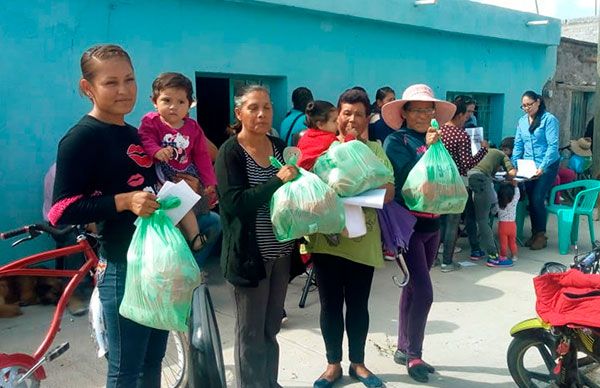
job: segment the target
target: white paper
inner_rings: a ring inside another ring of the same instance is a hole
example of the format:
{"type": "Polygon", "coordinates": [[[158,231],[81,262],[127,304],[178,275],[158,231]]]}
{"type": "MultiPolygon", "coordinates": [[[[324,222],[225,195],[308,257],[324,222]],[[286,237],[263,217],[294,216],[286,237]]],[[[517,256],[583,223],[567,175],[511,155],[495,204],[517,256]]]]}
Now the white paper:
{"type": "Polygon", "coordinates": [[[165,211],[174,224],[178,224],[186,213],[191,210],[194,205],[202,198],[183,180],[175,184],[169,181],[166,181],[157,195],[157,199],[164,199],[170,196],[178,197],[181,201],[180,206],[165,211]]]}
{"type": "Polygon", "coordinates": [[[529,179],[536,175],[537,169],[537,168],[534,161],[532,160],[519,159],[518,161],[517,159],[517,176],[520,177],[524,178],[529,179]]]}
{"type": "Polygon", "coordinates": [[[348,237],[351,238],[359,237],[365,235],[367,232],[364,214],[361,207],[344,203],[345,216],[346,220],[346,228],[348,233],[348,237]]]}
{"type": "MultiPolygon", "coordinates": [[[[500,171],[495,173],[495,177],[494,178],[498,181],[502,181],[506,180],[506,172],[504,171],[500,171]]],[[[513,179],[518,182],[522,182],[527,180],[526,178],[520,177],[514,177],[513,179]]]]}
{"type": "Polygon", "coordinates": [[[458,263],[462,267],[478,266],[477,265],[477,264],[471,261],[462,261],[458,263]]]}
{"type": "Polygon", "coordinates": [[[483,134],[483,127],[476,127],[474,128],[467,128],[465,129],[471,141],[471,148],[472,154],[473,156],[477,154],[481,147],[481,143],[484,139],[483,134]]]}
{"type": "Polygon", "coordinates": [[[341,198],[345,205],[351,205],[381,209],[383,208],[384,200],[386,189],[374,189],[365,192],[359,195],[351,197],[347,197],[341,198]]]}

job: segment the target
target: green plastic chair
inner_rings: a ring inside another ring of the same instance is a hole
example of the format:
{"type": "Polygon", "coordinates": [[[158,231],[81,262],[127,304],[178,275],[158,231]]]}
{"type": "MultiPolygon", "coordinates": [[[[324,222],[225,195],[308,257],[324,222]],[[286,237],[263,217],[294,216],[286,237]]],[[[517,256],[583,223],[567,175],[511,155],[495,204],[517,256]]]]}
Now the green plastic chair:
{"type": "Polygon", "coordinates": [[[581,189],[576,196],[572,206],[560,204],[551,204],[546,207],[549,213],[556,214],[558,222],[559,253],[564,255],[568,253],[570,245],[577,245],[579,232],[579,216],[587,216],[590,236],[593,245],[595,238],[593,219],[593,212],[600,190],[600,180],[581,180],[553,187],[549,198],[553,199],[558,191],[578,188],[581,189]]]}
{"type": "Polygon", "coordinates": [[[528,198],[525,194],[524,198],[520,199],[517,205],[516,212],[516,220],[515,218],[517,228],[516,235],[517,241],[519,245],[524,246],[524,237],[523,233],[524,225],[525,220],[528,215],[528,211],[527,208],[529,204],[528,198]]]}

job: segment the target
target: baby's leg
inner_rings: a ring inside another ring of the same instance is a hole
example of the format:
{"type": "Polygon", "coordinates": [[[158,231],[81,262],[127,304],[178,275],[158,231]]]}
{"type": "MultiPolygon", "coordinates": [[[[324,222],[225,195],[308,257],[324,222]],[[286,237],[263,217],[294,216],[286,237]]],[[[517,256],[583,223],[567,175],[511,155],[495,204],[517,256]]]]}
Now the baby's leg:
{"type": "Polygon", "coordinates": [[[206,241],[206,237],[200,233],[197,220],[195,215],[193,211],[189,211],[182,219],[179,224],[187,240],[190,244],[190,248],[194,251],[198,251],[206,241]]]}

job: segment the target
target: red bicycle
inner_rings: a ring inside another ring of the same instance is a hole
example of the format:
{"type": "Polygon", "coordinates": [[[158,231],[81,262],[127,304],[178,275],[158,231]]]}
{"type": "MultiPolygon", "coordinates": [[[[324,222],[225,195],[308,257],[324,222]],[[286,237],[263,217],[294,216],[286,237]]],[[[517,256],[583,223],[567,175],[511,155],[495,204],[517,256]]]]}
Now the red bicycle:
{"type": "MultiPolygon", "coordinates": [[[[41,381],[47,377],[43,365],[55,359],[69,349],[69,343],[65,342],[49,352],[48,351],[61,327],[61,321],[70,298],[77,287],[96,265],[98,261],[98,257],[90,241],[94,241],[97,236],[87,232],[81,227],[71,226],[61,229],[42,224],[33,224],[8,232],[0,233],[0,239],[4,240],[26,234],[26,236],[14,242],[12,246],[31,240],[44,233],[57,237],[65,236],[74,232],[78,233],[77,242],[73,245],[36,254],[13,262],[0,267],[0,278],[12,276],[36,276],[70,278],[58,302],[49,328],[41,344],[33,355],[21,353],[6,354],[0,352],[0,388],[33,387],[39,387],[41,381]],[[29,267],[40,263],[79,253],[83,254],[85,258],[84,264],[78,270],[61,270],[29,267]]],[[[162,377],[164,385],[168,387],[182,387],[187,384],[188,342],[186,333],[170,332],[166,355],[163,360],[162,377]]]]}

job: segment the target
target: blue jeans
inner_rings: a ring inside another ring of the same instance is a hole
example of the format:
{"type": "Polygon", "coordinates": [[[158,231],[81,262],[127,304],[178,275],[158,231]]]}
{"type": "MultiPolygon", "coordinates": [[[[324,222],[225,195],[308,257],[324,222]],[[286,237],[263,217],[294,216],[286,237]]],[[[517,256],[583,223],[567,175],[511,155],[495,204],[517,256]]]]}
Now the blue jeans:
{"type": "Polygon", "coordinates": [[[560,162],[558,161],[547,167],[541,176],[537,179],[532,180],[525,183],[526,190],[529,201],[529,207],[532,230],[532,236],[540,232],[545,233],[547,220],[546,199],[553,185],[557,175],[560,162]]]}
{"type": "Polygon", "coordinates": [[[105,271],[97,274],[97,284],[103,309],[108,341],[108,363],[107,388],[129,388],[134,387],[159,388],[161,383],[161,363],[165,353],[168,336],[168,331],[160,330],[144,326],[125,318],[120,315],[118,310],[124,294],[127,262],[119,263],[108,262],[105,271]]]}
{"type": "Polygon", "coordinates": [[[213,250],[221,235],[222,231],[220,216],[216,213],[211,211],[207,214],[201,215],[197,215],[198,223],[200,232],[206,235],[207,241],[199,251],[194,254],[198,265],[201,269],[205,266],[206,262],[213,250]]]}

